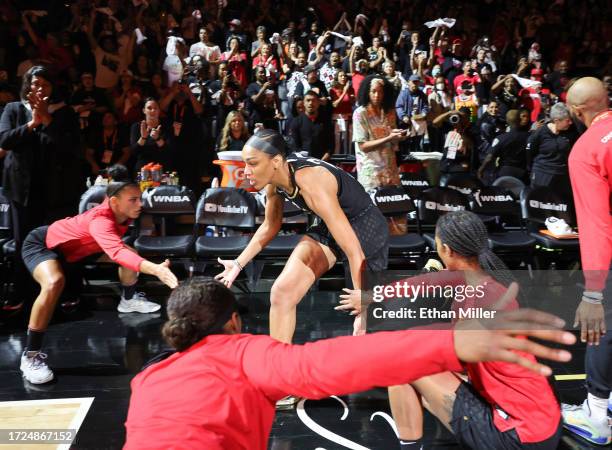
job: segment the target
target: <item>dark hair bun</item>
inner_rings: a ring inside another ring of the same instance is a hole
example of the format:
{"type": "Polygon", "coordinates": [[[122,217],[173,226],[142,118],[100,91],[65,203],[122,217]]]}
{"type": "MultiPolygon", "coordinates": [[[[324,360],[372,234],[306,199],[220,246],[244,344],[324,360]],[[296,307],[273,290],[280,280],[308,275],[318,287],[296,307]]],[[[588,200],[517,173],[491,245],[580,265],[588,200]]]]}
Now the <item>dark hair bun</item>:
{"type": "Polygon", "coordinates": [[[182,351],[188,348],[201,338],[199,329],[196,323],[191,319],[183,317],[179,317],[168,320],[164,325],[162,329],[162,336],[165,338],[166,342],[178,351],[182,351]]]}

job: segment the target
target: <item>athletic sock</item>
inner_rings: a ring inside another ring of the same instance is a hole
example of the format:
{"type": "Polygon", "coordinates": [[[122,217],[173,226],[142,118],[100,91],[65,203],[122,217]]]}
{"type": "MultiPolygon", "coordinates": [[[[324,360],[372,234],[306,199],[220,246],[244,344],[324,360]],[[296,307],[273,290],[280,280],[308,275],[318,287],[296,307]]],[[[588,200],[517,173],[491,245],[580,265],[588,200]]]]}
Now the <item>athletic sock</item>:
{"type": "Polygon", "coordinates": [[[42,344],[45,332],[43,331],[39,331],[33,330],[28,328],[26,346],[26,351],[31,352],[38,352],[42,348],[42,344]]]}
{"type": "Polygon", "coordinates": [[[606,420],[607,420],[607,416],[608,398],[603,398],[597,397],[588,392],[588,403],[590,410],[591,417],[595,420],[600,422],[606,420]]]}
{"type": "Polygon", "coordinates": [[[400,446],[400,450],[423,450],[422,439],[412,440],[406,440],[400,439],[399,442],[400,446]]]}
{"type": "Polygon", "coordinates": [[[135,294],[136,290],[136,283],[132,284],[134,285],[129,285],[129,286],[121,284],[122,291],[122,295],[124,299],[128,300],[132,299],[135,294]]]}

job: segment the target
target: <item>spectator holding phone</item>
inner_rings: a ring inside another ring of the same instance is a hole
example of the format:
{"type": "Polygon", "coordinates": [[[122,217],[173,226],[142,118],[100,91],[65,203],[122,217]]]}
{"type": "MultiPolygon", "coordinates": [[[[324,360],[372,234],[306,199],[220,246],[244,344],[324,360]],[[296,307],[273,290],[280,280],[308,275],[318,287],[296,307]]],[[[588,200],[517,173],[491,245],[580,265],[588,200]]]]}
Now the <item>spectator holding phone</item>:
{"type": "MultiPolygon", "coordinates": [[[[367,192],[383,186],[397,186],[401,185],[395,153],[399,150],[399,143],[408,139],[407,130],[398,129],[394,107],[393,87],[381,75],[370,75],[363,80],[358,93],[358,101],[360,105],[353,113],[353,140],[356,144],[355,149],[357,169],[357,179],[364,187],[367,192]]],[[[407,224],[405,218],[389,218],[389,229],[391,234],[405,234],[407,230],[407,224]]]]}

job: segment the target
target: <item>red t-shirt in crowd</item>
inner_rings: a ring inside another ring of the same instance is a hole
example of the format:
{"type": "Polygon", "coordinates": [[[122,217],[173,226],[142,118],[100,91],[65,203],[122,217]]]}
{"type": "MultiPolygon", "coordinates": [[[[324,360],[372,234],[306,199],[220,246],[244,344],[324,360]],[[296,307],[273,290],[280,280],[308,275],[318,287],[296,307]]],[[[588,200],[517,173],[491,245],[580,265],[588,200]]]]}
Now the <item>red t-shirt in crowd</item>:
{"type": "Polygon", "coordinates": [[[103,203],[81,214],[54,222],[48,229],[46,239],[46,244],[49,249],[59,249],[63,254],[68,262],[75,262],[94,254],[104,252],[115,262],[136,272],[140,270],[140,265],[144,259],[132,250],[126,247],[121,238],[127,230],[129,223],[123,224],[117,224],[114,214],[110,207],[108,198],[103,203]]]}
{"type": "Polygon", "coordinates": [[[360,83],[361,84],[365,77],[363,74],[356,72],[352,74],[351,81],[352,87],[355,93],[359,92],[360,83]]]}
{"type": "Polygon", "coordinates": [[[187,448],[213,450],[266,450],[275,412],[275,402],[289,394],[312,399],[363,391],[374,387],[404,384],[428,375],[462,368],[454,352],[453,331],[440,329],[386,332],[356,337],[341,337],[300,345],[290,345],[279,342],[268,336],[243,334],[208,336],[185,351],[177,353],[139,373],[131,382],[132,391],[126,424],[126,441],[124,449],[152,449],[187,448]]]}
{"type": "Polygon", "coordinates": [[[603,291],[612,259],[612,201],[611,197],[612,187],[612,111],[607,111],[598,115],[587,130],[577,141],[572,148],[568,161],[578,225],[581,260],[585,278],[586,290],[603,291]]]}
{"type": "MultiPolygon", "coordinates": [[[[352,108],[355,101],[355,91],[351,85],[342,99],[338,105],[333,110],[333,114],[347,114],[352,115],[353,110],[352,108]]],[[[337,101],[342,95],[344,88],[340,87],[333,87],[330,91],[331,98],[333,102],[337,101]]]]}
{"type": "Polygon", "coordinates": [[[460,87],[462,82],[467,81],[469,81],[474,87],[475,85],[476,84],[482,82],[478,74],[473,75],[471,76],[470,77],[463,74],[456,76],[453,81],[454,89],[457,94],[463,93],[460,87]]]}
{"type": "Polygon", "coordinates": [[[246,53],[242,52],[237,55],[230,57],[231,51],[227,51],[221,54],[221,61],[228,61],[228,68],[233,74],[240,84],[242,89],[246,89],[247,85],[247,77],[246,68],[247,60],[246,53]]]}

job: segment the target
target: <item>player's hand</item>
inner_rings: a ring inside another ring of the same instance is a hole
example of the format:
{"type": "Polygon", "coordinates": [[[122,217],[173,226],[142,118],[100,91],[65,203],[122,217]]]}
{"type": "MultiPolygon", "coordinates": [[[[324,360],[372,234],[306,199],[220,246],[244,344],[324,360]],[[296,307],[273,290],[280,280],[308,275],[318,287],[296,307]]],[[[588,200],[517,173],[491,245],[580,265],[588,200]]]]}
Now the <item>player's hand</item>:
{"type": "Polygon", "coordinates": [[[335,307],[334,310],[344,311],[348,311],[352,315],[359,315],[361,312],[361,290],[344,288],[344,294],[340,294],[340,305],[335,307]]]}
{"type": "Polygon", "coordinates": [[[224,266],[224,270],[219,274],[215,276],[215,279],[223,283],[226,287],[230,288],[237,277],[241,270],[237,264],[235,264],[233,260],[223,260],[220,258],[218,258],[218,263],[224,266]]]}
{"type": "Polygon", "coordinates": [[[580,326],[580,336],[581,342],[591,345],[599,345],[600,337],[606,333],[606,326],[605,321],[604,308],[602,304],[593,304],[583,301],[581,301],[575,313],[574,327],[580,326]]]}
{"type": "Polygon", "coordinates": [[[169,269],[170,265],[170,262],[167,258],[164,262],[158,265],[158,270],[156,275],[159,280],[172,289],[176,288],[178,284],[178,280],[171,270],[169,269]]]}

